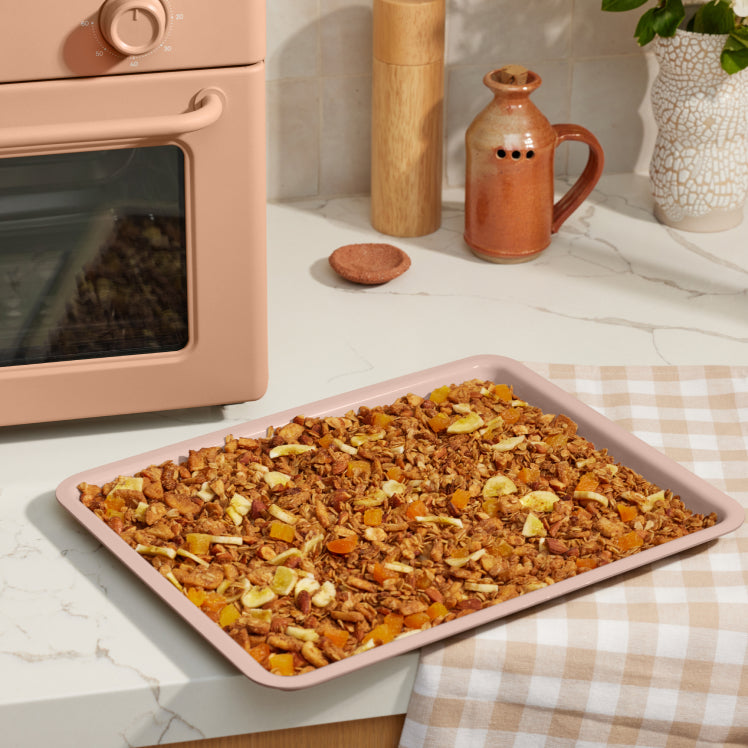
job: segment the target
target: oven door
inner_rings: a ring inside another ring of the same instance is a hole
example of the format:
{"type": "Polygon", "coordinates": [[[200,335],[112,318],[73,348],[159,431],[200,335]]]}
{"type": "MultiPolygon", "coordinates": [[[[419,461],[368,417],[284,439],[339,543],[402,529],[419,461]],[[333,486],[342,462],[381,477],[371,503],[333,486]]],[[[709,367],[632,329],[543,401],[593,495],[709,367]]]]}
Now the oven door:
{"type": "Polygon", "coordinates": [[[244,67],[0,85],[0,425],[25,423],[239,402],[260,398],[267,386],[267,322],[266,315],[264,65],[260,63],[244,67]]]}

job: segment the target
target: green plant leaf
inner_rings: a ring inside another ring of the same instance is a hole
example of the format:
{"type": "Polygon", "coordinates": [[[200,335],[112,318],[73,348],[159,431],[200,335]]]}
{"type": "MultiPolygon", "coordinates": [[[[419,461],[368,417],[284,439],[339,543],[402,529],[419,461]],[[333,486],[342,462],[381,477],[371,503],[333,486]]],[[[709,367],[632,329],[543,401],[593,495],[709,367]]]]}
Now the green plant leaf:
{"type": "Polygon", "coordinates": [[[645,4],[649,0],[602,0],[602,10],[604,11],[621,12],[635,9],[645,4]]]}
{"type": "Polygon", "coordinates": [[[743,47],[748,48],[748,26],[742,26],[730,32],[729,37],[726,42],[726,47],[737,50],[743,47]]]}
{"type": "Polygon", "coordinates": [[[645,12],[640,18],[635,30],[634,35],[640,46],[645,46],[652,41],[655,35],[654,22],[654,15],[655,9],[653,8],[645,12]]]}
{"type": "Polygon", "coordinates": [[[699,8],[689,25],[689,30],[699,33],[708,34],[726,34],[731,32],[735,27],[735,13],[730,5],[720,0],[719,2],[709,2],[699,8]]]}
{"type": "Polygon", "coordinates": [[[654,9],[653,18],[653,26],[655,34],[664,37],[670,37],[674,36],[679,26],[685,17],[685,9],[682,0],[666,0],[663,4],[654,9]]]}
{"type": "Polygon", "coordinates": [[[743,26],[731,32],[726,42],[720,58],[722,68],[729,74],[734,74],[748,67],[748,27],[743,26]]]}
{"type": "Polygon", "coordinates": [[[740,50],[723,50],[720,59],[722,68],[729,74],[734,74],[748,67],[748,49],[744,48],[740,50]]]}

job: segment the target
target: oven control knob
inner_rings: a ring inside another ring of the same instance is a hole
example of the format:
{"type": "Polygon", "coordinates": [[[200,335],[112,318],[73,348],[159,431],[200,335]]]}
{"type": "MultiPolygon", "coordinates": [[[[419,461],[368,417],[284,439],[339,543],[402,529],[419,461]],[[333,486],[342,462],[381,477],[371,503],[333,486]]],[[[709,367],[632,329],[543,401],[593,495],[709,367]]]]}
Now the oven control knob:
{"type": "Polygon", "coordinates": [[[162,41],[166,33],[168,21],[166,9],[160,0],[106,0],[99,10],[99,23],[102,33],[115,50],[126,56],[142,55],[157,47],[162,41]]]}

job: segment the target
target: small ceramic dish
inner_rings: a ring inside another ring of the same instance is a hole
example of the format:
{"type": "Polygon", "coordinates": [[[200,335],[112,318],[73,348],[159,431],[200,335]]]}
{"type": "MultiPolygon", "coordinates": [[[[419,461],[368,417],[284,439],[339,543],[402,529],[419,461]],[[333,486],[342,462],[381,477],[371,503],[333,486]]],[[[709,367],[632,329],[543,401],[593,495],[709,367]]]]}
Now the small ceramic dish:
{"type": "Polygon", "coordinates": [[[334,251],[329,258],[330,265],[340,276],[350,281],[361,284],[372,285],[383,284],[403,274],[411,266],[411,261],[408,255],[402,250],[392,245],[384,243],[362,243],[342,246],[334,251]]]}

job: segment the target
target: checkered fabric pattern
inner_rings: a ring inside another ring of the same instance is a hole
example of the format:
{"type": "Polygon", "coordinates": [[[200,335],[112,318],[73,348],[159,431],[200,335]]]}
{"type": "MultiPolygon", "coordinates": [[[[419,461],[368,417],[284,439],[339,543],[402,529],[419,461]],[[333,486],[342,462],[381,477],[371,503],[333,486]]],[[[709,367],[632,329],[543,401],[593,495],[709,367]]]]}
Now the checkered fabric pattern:
{"type": "MultiPolygon", "coordinates": [[[[420,663],[401,739],[400,748],[561,747],[638,746],[677,748],[696,746],[748,746],[748,522],[735,532],[697,548],[422,650],[420,663]]],[[[748,367],[594,367],[567,365],[528,364],[533,369],[648,442],[748,508],[748,367]]]]}

